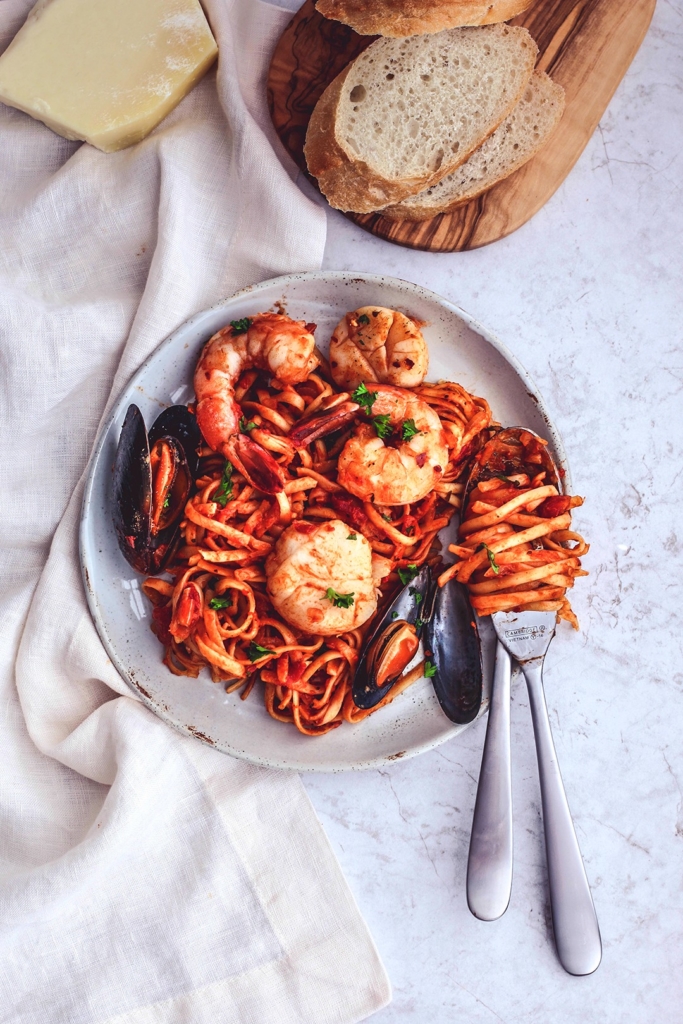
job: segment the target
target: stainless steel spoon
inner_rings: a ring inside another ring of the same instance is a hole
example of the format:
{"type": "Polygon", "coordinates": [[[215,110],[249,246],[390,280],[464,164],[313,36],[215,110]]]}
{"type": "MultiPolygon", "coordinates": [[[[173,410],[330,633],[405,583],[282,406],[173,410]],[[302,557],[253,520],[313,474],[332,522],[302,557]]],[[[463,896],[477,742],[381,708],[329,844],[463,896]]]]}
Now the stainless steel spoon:
{"type": "MultiPolygon", "coordinates": [[[[486,736],[482,756],[469,849],[466,890],[469,909],[474,916],[483,921],[494,921],[504,914],[509,904],[511,893],[513,865],[513,839],[510,746],[510,710],[511,660],[507,651],[498,640],[496,647],[495,665],[490,698],[486,736]]],[[[466,483],[463,504],[465,509],[470,491],[476,484],[479,467],[475,464],[466,483]]]]}
{"type": "Polygon", "coordinates": [[[511,660],[506,648],[499,642],[497,647],[485,742],[482,758],[470,842],[467,875],[467,899],[470,912],[480,920],[491,921],[498,919],[507,909],[511,894],[513,859],[512,805],[510,757],[510,706],[511,660]]]}
{"type": "Polygon", "coordinates": [[[555,632],[556,612],[496,612],[491,617],[500,642],[521,667],[527,683],[537,752],[553,927],[558,956],[563,968],[572,975],[585,975],[593,973],[601,963],[602,949],[599,927],[561,776],[553,741],[543,687],[542,671],[544,658],[555,632]]]}

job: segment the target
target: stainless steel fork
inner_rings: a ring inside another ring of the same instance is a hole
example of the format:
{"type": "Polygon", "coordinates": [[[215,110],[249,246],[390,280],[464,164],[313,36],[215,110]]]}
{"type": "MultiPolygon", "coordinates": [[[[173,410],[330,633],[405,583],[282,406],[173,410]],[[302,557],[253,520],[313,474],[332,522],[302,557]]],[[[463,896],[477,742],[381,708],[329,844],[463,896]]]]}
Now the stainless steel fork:
{"type": "Polygon", "coordinates": [[[585,975],[594,972],[600,964],[602,951],[599,927],[560,772],[550,726],[544,692],[542,671],[544,658],[555,632],[556,612],[496,612],[492,618],[499,641],[520,666],[527,682],[537,752],[553,927],[558,956],[565,970],[572,975],[585,975]]]}

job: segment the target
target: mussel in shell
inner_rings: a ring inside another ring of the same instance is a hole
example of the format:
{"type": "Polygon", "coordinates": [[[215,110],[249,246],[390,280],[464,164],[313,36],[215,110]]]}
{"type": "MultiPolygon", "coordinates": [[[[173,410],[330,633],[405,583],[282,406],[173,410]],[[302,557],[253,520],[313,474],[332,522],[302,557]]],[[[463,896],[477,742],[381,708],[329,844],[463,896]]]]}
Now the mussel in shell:
{"type": "Polygon", "coordinates": [[[445,714],[454,723],[465,724],[477,717],[482,701],[483,679],[481,649],[476,623],[465,587],[453,582],[441,588],[432,582],[429,568],[425,565],[414,580],[407,584],[392,603],[371,636],[355,673],[352,692],[355,705],[363,709],[375,707],[398,681],[416,654],[421,640],[432,673],[430,677],[438,700],[445,714]]]}
{"type": "Polygon", "coordinates": [[[172,437],[181,445],[192,477],[196,478],[199,462],[199,452],[202,442],[202,435],[195,416],[185,406],[177,405],[165,409],[157,418],[148,432],[150,448],[157,440],[163,437],[172,437]]]}
{"type": "Polygon", "coordinates": [[[363,655],[359,660],[352,687],[352,695],[357,708],[368,709],[375,707],[395,684],[417,651],[422,623],[421,613],[431,590],[431,574],[428,566],[424,566],[413,580],[404,587],[390,605],[370,636],[363,655]]]}
{"type": "Polygon", "coordinates": [[[161,414],[148,434],[139,407],[130,405],[122,427],[113,470],[113,521],[120,549],[131,566],[142,574],[159,573],[169,561],[176,544],[180,519],[191,491],[198,462],[199,431],[193,416],[185,407],[172,407],[161,414]]]}
{"type": "Polygon", "coordinates": [[[416,654],[419,647],[419,636],[415,626],[402,620],[396,620],[385,628],[374,643],[368,658],[368,673],[374,679],[376,688],[381,690],[386,684],[393,685],[416,654]]]}

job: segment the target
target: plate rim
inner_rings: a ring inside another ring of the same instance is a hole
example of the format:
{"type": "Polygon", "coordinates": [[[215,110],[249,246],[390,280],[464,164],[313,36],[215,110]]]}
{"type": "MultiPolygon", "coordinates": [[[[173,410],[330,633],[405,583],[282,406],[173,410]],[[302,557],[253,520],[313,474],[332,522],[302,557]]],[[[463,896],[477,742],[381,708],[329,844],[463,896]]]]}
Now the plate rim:
{"type": "Polygon", "coordinates": [[[470,724],[456,725],[433,738],[414,745],[399,754],[382,755],[354,763],[324,761],[314,764],[280,760],[247,753],[227,743],[216,741],[204,736],[191,726],[183,725],[162,708],[130,679],[101,621],[97,599],[90,581],[87,537],[95,478],[106,436],[119,410],[124,395],[162,350],[172,347],[177,334],[186,331],[212,311],[275,286],[286,288],[291,283],[305,280],[362,282],[377,286],[388,285],[429,300],[453,313],[497,351],[520,378],[546,424],[560,466],[564,471],[564,486],[569,491],[571,487],[571,476],[561,436],[534,381],[516,356],[497,336],[461,307],[429,288],[390,275],[338,270],[318,270],[281,275],[247,286],[194,314],[161,340],[121,387],[116,397],[111,403],[100,425],[87,467],[78,530],[79,563],[88,608],[100,640],[120,677],[138,699],[167,724],[177,731],[226,754],[256,765],[279,770],[312,773],[333,773],[376,769],[426,753],[462,732],[487,712],[487,701],[483,702],[479,714],[470,724]]]}

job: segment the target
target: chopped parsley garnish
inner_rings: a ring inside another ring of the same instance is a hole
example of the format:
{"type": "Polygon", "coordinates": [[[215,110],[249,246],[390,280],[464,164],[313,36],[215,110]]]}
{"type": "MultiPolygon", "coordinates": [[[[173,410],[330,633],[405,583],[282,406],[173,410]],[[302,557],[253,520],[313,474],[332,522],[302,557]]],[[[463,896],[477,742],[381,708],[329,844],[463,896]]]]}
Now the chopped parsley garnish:
{"type": "Polygon", "coordinates": [[[392,610],[391,618],[394,619],[398,618],[399,614],[398,611],[394,610],[393,612],[392,610]]]}
{"type": "Polygon", "coordinates": [[[378,396],[377,392],[369,392],[364,382],[361,383],[352,394],[351,398],[362,407],[368,415],[371,413],[372,407],[378,396]]]}
{"type": "Polygon", "coordinates": [[[402,584],[405,586],[409,583],[419,574],[419,570],[416,564],[409,564],[407,567],[398,569],[398,574],[402,584]]]}
{"type": "Polygon", "coordinates": [[[254,421],[247,421],[245,417],[241,416],[239,422],[239,432],[245,433],[250,430],[255,429],[257,425],[254,421]]]}
{"type": "Polygon", "coordinates": [[[328,588],[326,592],[326,598],[332,602],[334,606],[341,608],[348,608],[352,606],[354,602],[354,593],[344,594],[339,594],[332,588],[328,588]]]}
{"type": "Polygon", "coordinates": [[[223,609],[229,606],[231,602],[230,598],[226,597],[213,597],[209,602],[209,607],[214,610],[218,610],[223,609]]]}
{"type": "Polygon", "coordinates": [[[365,314],[361,314],[356,321],[360,324],[366,325],[370,323],[369,317],[365,314]]]}
{"type": "Polygon", "coordinates": [[[402,425],[402,439],[404,442],[409,440],[414,436],[420,432],[416,426],[414,419],[406,419],[402,425]]]}
{"type": "Polygon", "coordinates": [[[500,571],[500,568],[497,563],[495,558],[495,554],[490,547],[489,547],[483,542],[478,549],[479,551],[486,550],[490,566],[495,575],[498,575],[500,571]]]}
{"type": "Polygon", "coordinates": [[[170,507],[171,499],[171,495],[170,491],[169,491],[164,500],[162,507],[165,510],[169,508],[170,507]]]}
{"type": "Polygon", "coordinates": [[[267,655],[275,654],[276,653],[272,650],[260,645],[254,641],[252,641],[247,651],[247,655],[252,663],[257,661],[267,655]]]}
{"type": "Polygon", "coordinates": [[[229,322],[234,334],[241,334],[247,332],[251,324],[251,320],[247,317],[229,322]]]}
{"type": "Polygon", "coordinates": [[[358,539],[357,538],[357,533],[352,533],[348,535],[347,539],[352,540],[358,539]]]}
{"type": "Polygon", "coordinates": [[[387,522],[390,523],[392,522],[391,518],[388,514],[382,513],[381,518],[387,522]]]}
{"type": "Polygon", "coordinates": [[[418,605],[423,601],[423,595],[414,587],[409,587],[409,592],[410,594],[418,605]]]}
{"type": "Polygon", "coordinates": [[[224,509],[226,505],[233,494],[233,484],[232,480],[233,466],[227,459],[226,461],[220,481],[220,485],[214,496],[214,500],[224,509]]]}
{"type": "Polygon", "coordinates": [[[379,438],[384,439],[391,435],[392,431],[390,424],[390,416],[387,414],[374,417],[372,422],[379,438]]]}
{"type": "Polygon", "coordinates": [[[424,676],[427,678],[431,678],[435,676],[437,671],[436,666],[430,661],[426,659],[424,666],[424,676]]]}
{"type": "Polygon", "coordinates": [[[424,625],[424,621],[422,618],[418,617],[415,622],[415,626],[416,630],[418,630],[424,625]]]}

